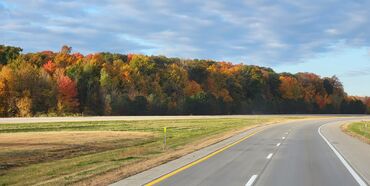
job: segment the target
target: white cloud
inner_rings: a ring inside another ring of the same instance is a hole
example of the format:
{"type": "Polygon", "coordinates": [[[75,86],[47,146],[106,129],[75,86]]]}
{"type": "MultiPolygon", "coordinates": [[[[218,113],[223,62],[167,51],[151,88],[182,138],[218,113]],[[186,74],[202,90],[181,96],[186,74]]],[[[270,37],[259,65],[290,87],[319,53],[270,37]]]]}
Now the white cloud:
{"type": "Polygon", "coordinates": [[[209,0],[201,1],[192,0],[184,1],[177,1],[161,0],[155,1],[115,0],[67,1],[51,0],[37,1],[5,0],[0,5],[0,28],[0,42],[13,45],[18,45],[28,51],[35,51],[41,48],[58,50],[62,44],[72,44],[75,49],[85,52],[105,51],[120,52],[140,52],[190,58],[209,58],[219,60],[228,59],[269,66],[277,65],[283,63],[296,63],[331,50],[330,45],[339,42],[345,42],[348,46],[361,47],[370,45],[370,13],[367,9],[370,5],[370,1],[328,1],[310,0],[300,1],[290,0],[268,1],[228,1],[224,0],[216,1],[209,0]]]}
{"type": "Polygon", "coordinates": [[[333,28],[328,28],[330,29],[326,29],[325,32],[330,35],[335,35],[339,34],[339,31],[337,29],[333,28]]]}

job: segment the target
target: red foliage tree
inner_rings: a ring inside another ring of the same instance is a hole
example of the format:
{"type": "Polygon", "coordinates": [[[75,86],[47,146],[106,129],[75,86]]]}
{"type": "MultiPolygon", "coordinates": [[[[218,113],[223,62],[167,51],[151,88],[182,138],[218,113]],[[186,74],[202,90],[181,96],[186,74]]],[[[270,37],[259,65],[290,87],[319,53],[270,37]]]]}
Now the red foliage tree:
{"type": "Polygon", "coordinates": [[[76,58],[78,59],[82,59],[84,56],[80,53],[79,52],[71,54],[76,58]]]}
{"type": "Polygon", "coordinates": [[[76,97],[77,97],[77,86],[75,82],[70,78],[67,76],[66,76],[63,75],[58,78],[57,86],[59,94],[58,99],[58,109],[59,111],[70,112],[74,112],[77,108],[79,105],[79,103],[76,97]]]}
{"type": "Polygon", "coordinates": [[[50,74],[54,73],[55,69],[56,69],[56,65],[50,60],[48,62],[43,65],[43,67],[45,70],[46,71],[50,74]]]}
{"type": "Polygon", "coordinates": [[[127,56],[127,60],[129,63],[135,54],[128,54],[127,56]]]}
{"type": "Polygon", "coordinates": [[[93,58],[95,54],[89,54],[85,56],[87,57],[85,58],[89,59],[93,58]]]}
{"type": "Polygon", "coordinates": [[[42,51],[39,53],[43,54],[48,55],[50,56],[54,54],[54,52],[49,50],[45,50],[47,51],[42,51]]]}

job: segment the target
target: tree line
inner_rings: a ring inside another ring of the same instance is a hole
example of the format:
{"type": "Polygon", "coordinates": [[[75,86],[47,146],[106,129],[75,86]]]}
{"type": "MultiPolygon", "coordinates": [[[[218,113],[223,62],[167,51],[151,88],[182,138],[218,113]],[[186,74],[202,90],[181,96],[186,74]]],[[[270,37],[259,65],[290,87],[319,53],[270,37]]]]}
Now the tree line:
{"type": "Polygon", "coordinates": [[[77,53],[72,53],[72,48],[64,45],[60,52],[44,51],[40,52],[23,54],[21,48],[17,47],[0,45],[0,116],[5,117],[19,116],[62,115],[80,114],[85,115],[168,115],[191,114],[197,115],[204,114],[266,114],[331,113],[362,114],[370,111],[370,98],[351,97],[346,94],[341,83],[337,77],[321,77],[312,73],[276,73],[270,68],[225,62],[219,62],[208,60],[170,58],[162,56],[149,56],[138,54],[99,53],[84,55],[77,53]]]}

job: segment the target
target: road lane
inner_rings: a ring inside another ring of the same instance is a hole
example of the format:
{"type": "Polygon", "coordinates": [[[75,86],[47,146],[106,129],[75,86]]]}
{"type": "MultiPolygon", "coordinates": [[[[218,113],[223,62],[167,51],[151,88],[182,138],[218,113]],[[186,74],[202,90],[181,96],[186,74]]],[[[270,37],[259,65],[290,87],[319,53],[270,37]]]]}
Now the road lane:
{"type": "Polygon", "coordinates": [[[274,159],[264,171],[256,183],[256,185],[269,185],[280,186],[299,185],[304,186],[315,185],[338,186],[342,185],[345,186],[358,185],[356,181],[346,168],[318,133],[318,127],[326,122],[318,122],[309,124],[295,126],[285,144],[275,155],[274,159]]]}
{"type": "Polygon", "coordinates": [[[267,130],[265,130],[232,147],[221,153],[214,156],[209,159],[179,173],[161,182],[156,185],[246,185],[249,179],[256,174],[259,174],[267,165],[269,161],[265,158],[271,153],[275,153],[279,147],[276,146],[277,143],[283,143],[284,141],[281,137],[286,136],[285,132],[289,131],[293,125],[282,125],[278,127],[273,127],[267,130]]]}
{"type": "MultiPolygon", "coordinates": [[[[253,185],[282,185],[286,186],[293,185],[333,185],[338,186],[359,185],[339,159],[322,138],[317,131],[320,126],[330,121],[327,120],[320,120],[316,121],[298,121],[290,124],[277,126],[267,129],[207,160],[178,173],[155,185],[243,185],[253,182],[253,185]]],[[[348,119],[335,119],[339,121],[348,119]]]]}

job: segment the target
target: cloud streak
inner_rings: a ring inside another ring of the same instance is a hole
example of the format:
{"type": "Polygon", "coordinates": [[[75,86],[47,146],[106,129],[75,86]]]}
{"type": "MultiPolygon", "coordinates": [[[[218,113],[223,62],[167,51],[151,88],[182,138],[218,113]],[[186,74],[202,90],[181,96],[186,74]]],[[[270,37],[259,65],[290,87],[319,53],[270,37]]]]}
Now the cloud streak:
{"type": "Polygon", "coordinates": [[[33,51],[50,49],[58,50],[62,44],[67,44],[84,53],[100,51],[121,52],[121,53],[134,52],[193,58],[208,58],[273,66],[281,64],[297,63],[317,55],[331,50],[330,46],[337,43],[342,42],[351,47],[362,47],[370,45],[370,13],[367,9],[370,5],[370,1],[361,0],[353,1],[321,1],[317,0],[305,1],[284,0],[276,1],[265,0],[261,1],[229,1],[223,0],[217,1],[207,0],[203,1],[185,0],[174,1],[164,0],[153,1],[145,0],[136,1],[132,0],[103,0],[81,1],[37,0],[32,1],[12,0],[5,0],[0,5],[0,38],[1,43],[23,47],[27,51],[33,51]]]}

